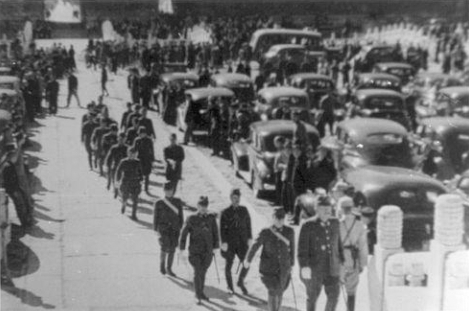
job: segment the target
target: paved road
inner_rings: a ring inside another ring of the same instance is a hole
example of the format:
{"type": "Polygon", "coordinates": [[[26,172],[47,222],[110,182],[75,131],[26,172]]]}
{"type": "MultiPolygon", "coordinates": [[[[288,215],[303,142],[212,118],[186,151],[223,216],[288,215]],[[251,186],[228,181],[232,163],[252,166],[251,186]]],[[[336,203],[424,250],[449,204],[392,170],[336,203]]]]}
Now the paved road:
{"type": "MultiPolygon", "coordinates": [[[[89,170],[84,150],[79,141],[81,116],[86,112],[72,104],[70,109],[60,109],[57,116],[40,119],[32,130],[33,147],[28,151],[34,171],[34,180],[37,226],[11,245],[18,252],[12,263],[13,287],[2,287],[1,300],[2,310],[54,309],[63,310],[265,310],[266,293],[258,274],[258,256],[254,261],[247,279],[247,286],[253,296],[227,295],[223,274],[224,262],[217,252],[216,258],[221,279],[218,283],[214,263],[209,270],[206,291],[212,302],[201,306],[195,306],[192,285],[192,270],[188,264],[181,261],[174,268],[179,278],[163,277],[159,272],[159,252],[157,238],[152,229],[153,202],[162,195],[163,167],[161,162],[155,164],[151,178],[151,195],[143,194],[139,205],[138,222],[130,219],[130,209],[125,216],[120,214],[120,203],[105,189],[106,181],[95,172],[89,170]]],[[[243,202],[250,209],[255,233],[268,224],[272,207],[268,202],[255,199],[246,183],[235,177],[228,161],[218,158],[210,157],[207,149],[190,146],[185,148],[184,180],[177,194],[190,206],[194,206],[201,194],[209,195],[211,211],[218,212],[228,205],[228,194],[232,187],[240,187],[243,194],[243,202]]],[[[129,96],[126,86],[126,74],[123,70],[116,76],[111,76],[108,88],[111,96],[104,99],[110,108],[111,116],[119,120],[129,96]]],[[[84,104],[96,98],[99,92],[99,73],[84,68],[83,63],[79,62],[80,97],[84,104]]],[[[284,311],[304,310],[305,292],[295,267],[294,282],[297,304],[296,308],[291,286],[285,293],[284,311]]],[[[163,124],[157,114],[151,113],[157,135],[155,150],[158,159],[162,159],[162,149],[168,142],[169,133],[178,131],[163,124]]],[[[359,291],[357,310],[368,310],[367,286],[365,276],[359,291]]],[[[62,81],[60,103],[64,106],[66,85],[62,81]]],[[[323,294],[318,304],[323,308],[325,298],[323,294]]],[[[342,297],[338,310],[345,310],[342,297]]]]}

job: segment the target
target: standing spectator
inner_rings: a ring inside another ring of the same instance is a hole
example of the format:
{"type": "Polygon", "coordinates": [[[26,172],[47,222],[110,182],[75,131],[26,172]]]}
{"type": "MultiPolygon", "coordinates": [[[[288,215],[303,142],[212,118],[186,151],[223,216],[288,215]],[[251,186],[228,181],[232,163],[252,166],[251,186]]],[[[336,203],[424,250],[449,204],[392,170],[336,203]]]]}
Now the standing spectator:
{"type": "Polygon", "coordinates": [[[128,88],[130,89],[132,102],[133,103],[135,104],[140,102],[140,81],[138,71],[138,69],[134,68],[133,69],[132,68],[128,77],[128,88]]]}
{"type": "Polygon", "coordinates": [[[273,225],[261,231],[248,252],[246,261],[243,268],[248,269],[253,258],[260,247],[262,247],[262,251],[259,269],[261,275],[261,279],[268,291],[268,311],[278,311],[281,309],[283,294],[290,282],[291,278],[291,273],[294,263],[295,246],[294,231],[293,229],[284,225],[285,217],[285,212],[283,208],[275,208],[273,215],[273,225]]]}
{"type": "Polygon", "coordinates": [[[107,96],[109,96],[109,93],[106,86],[108,80],[108,76],[106,68],[106,66],[103,62],[102,66],[101,77],[101,85],[102,95],[107,96]]]}
{"type": "MultiPolygon", "coordinates": [[[[231,205],[222,211],[220,222],[221,252],[222,256],[226,259],[225,274],[229,293],[232,294],[234,293],[233,283],[231,271],[235,256],[239,258],[240,263],[244,262],[248,249],[251,244],[252,237],[251,220],[248,210],[245,206],[240,205],[240,198],[241,194],[239,189],[232,189],[230,197],[231,201],[231,205]]],[[[240,274],[236,285],[242,290],[243,294],[247,295],[248,293],[244,285],[244,279],[247,273],[247,269],[243,269],[240,274]]]]}
{"type": "Polygon", "coordinates": [[[197,213],[188,217],[184,226],[181,232],[181,236],[179,246],[181,251],[185,251],[187,236],[190,235],[189,250],[189,261],[194,269],[194,286],[197,304],[201,304],[201,300],[205,300],[208,301],[209,299],[204,292],[205,280],[206,274],[214,256],[214,250],[219,247],[219,243],[218,228],[215,214],[208,214],[208,198],[204,196],[201,196],[197,205],[197,213]]]}
{"type": "Polygon", "coordinates": [[[353,214],[353,207],[354,207],[352,198],[346,196],[338,200],[338,204],[342,213],[342,218],[340,221],[340,235],[343,246],[344,262],[344,274],[342,278],[344,282],[345,288],[347,295],[347,311],[354,311],[355,307],[355,297],[360,274],[367,265],[368,255],[368,245],[366,231],[365,227],[358,215],[353,214]]]}
{"type": "Polygon", "coordinates": [[[293,209],[295,200],[298,195],[303,193],[305,188],[304,177],[304,171],[306,162],[304,156],[302,152],[302,147],[299,141],[294,141],[292,148],[292,153],[289,158],[286,170],[286,201],[285,210],[291,217],[294,211],[293,209]]]}
{"type": "Polygon", "coordinates": [[[307,311],[312,311],[316,310],[316,301],[324,285],[327,297],[326,311],[335,311],[340,292],[340,285],[339,281],[341,266],[344,261],[344,257],[342,243],[340,236],[340,225],[338,220],[332,217],[332,204],[330,200],[327,196],[318,196],[316,203],[316,209],[317,217],[309,221],[304,222],[300,230],[298,249],[298,260],[300,267],[300,277],[306,288],[307,295],[306,308],[307,311]]]}
{"type": "Polygon", "coordinates": [[[196,122],[198,121],[199,113],[198,109],[199,110],[198,106],[195,101],[194,103],[192,100],[191,95],[187,94],[186,95],[186,99],[184,105],[186,105],[187,109],[186,115],[185,118],[185,122],[187,125],[185,131],[183,144],[186,145],[190,142],[188,141],[193,139],[193,131],[195,128],[196,122]]]}
{"type": "Polygon", "coordinates": [[[157,201],[154,208],[154,229],[157,233],[161,249],[160,252],[160,271],[163,275],[167,273],[170,276],[174,277],[176,276],[172,269],[175,251],[178,245],[179,236],[183,223],[183,204],[181,200],[174,197],[174,193],[175,189],[172,183],[166,183],[164,186],[164,191],[165,197],[157,201]]]}
{"type": "Polygon", "coordinates": [[[349,84],[350,82],[350,74],[351,66],[347,59],[345,59],[342,66],[341,70],[342,76],[342,83],[344,86],[349,84]]]}
{"type": "Polygon", "coordinates": [[[325,128],[326,124],[329,125],[329,131],[331,135],[334,133],[334,126],[335,118],[334,111],[339,105],[338,99],[336,97],[333,90],[330,90],[326,95],[322,97],[319,104],[319,108],[321,112],[321,115],[317,126],[320,136],[323,137],[325,136],[325,128]]]}
{"type": "Polygon", "coordinates": [[[67,106],[66,105],[67,109],[69,107],[72,96],[74,96],[76,100],[79,107],[81,108],[83,106],[81,106],[78,94],[78,81],[77,77],[72,73],[74,72],[69,71],[68,80],[68,87],[67,106]]]}
{"type": "Polygon", "coordinates": [[[139,137],[135,139],[134,143],[134,147],[138,153],[138,158],[140,162],[142,169],[142,173],[144,177],[144,189],[148,194],[149,188],[149,177],[152,169],[152,165],[155,160],[153,142],[148,136],[145,127],[140,125],[138,132],[139,137]]]}
{"type": "Polygon", "coordinates": [[[92,136],[94,132],[94,131],[99,125],[95,114],[91,114],[88,118],[87,121],[84,122],[82,126],[81,136],[81,140],[85,147],[85,149],[88,155],[88,159],[90,170],[94,169],[93,168],[93,157],[92,136]]]}
{"type": "Polygon", "coordinates": [[[141,104],[144,108],[148,109],[151,98],[152,93],[151,78],[147,70],[144,75],[140,78],[139,84],[140,88],[140,94],[141,104]]]}
{"type": "Polygon", "coordinates": [[[164,152],[164,159],[166,163],[166,178],[172,186],[174,193],[176,192],[178,183],[182,178],[182,163],[185,157],[184,149],[177,144],[177,136],[173,132],[170,136],[170,145],[164,149],[163,154],[164,152]]]}
{"type": "Polygon", "coordinates": [[[52,79],[47,83],[46,87],[45,92],[46,99],[49,105],[49,113],[53,115],[56,115],[58,107],[58,99],[59,89],[60,87],[54,75],[50,78],[52,79]]]}
{"type": "Polygon", "coordinates": [[[334,161],[331,151],[320,145],[317,150],[313,163],[312,172],[310,176],[312,177],[306,179],[311,181],[310,186],[314,190],[321,188],[327,191],[332,183],[337,177],[337,172],[334,161]]]}

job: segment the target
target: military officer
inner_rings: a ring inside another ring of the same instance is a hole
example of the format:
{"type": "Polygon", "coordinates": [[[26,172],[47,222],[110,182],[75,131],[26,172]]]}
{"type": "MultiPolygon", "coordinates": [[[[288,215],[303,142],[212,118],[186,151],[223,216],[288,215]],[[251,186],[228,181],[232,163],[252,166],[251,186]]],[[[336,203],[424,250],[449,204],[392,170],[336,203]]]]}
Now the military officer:
{"type": "MultiPolygon", "coordinates": [[[[117,124],[112,124],[110,127],[110,131],[104,135],[103,134],[101,145],[101,156],[100,160],[103,164],[104,166],[106,158],[106,157],[111,147],[115,145],[117,143],[118,139],[118,128],[117,124]]],[[[109,175],[109,170],[108,173],[109,175]]]]}
{"type": "Polygon", "coordinates": [[[126,107],[127,105],[127,109],[122,115],[120,125],[120,129],[125,131],[128,127],[128,125],[127,121],[129,117],[129,115],[133,113],[132,108],[132,103],[128,102],[127,101],[126,107]]]}
{"type": "Polygon", "coordinates": [[[219,247],[218,229],[215,215],[208,213],[208,198],[205,196],[201,196],[197,205],[198,212],[195,214],[188,217],[181,233],[180,243],[179,243],[181,252],[185,249],[187,236],[190,235],[189,254],[189,261],[194,269],[194,284],[197,303],[200,304],[202,300],[210,300],[204,293],[205,276],[214,255],[214,250],[219,247]]]}
{"type": "Polygon", "coordinates": [[[368,253],[368,246],[366,229],[364,223],[360,220],[360,216],[353,213],[354,204],[352,198],[345,196],[338,200],[338,205],[341,209],[342,217],[340,221],[340,234],[344,251],[344,268],[342,277],[347,295],[347,311],[354,311],[355,307],[355,296],[360,274],[367,265],[368,253]]]}
{"type": "Polygon", "coordinates": [[[178,182],[181,178],[182,172],[182,163],[185,157],[184,149],[176,143],[177,139],[176,134],[172,133],[170,136],[170,145],[164,148],[164,159],[166,163],[166,178],[172,185],[175,193],[176,191],[178,182]]]}
{"type": "Polygon", "coordinates": [[[99,124],[101,125],[95,129],[94,130],[91,139],[94,152],[95,150],[94,166],[99,168],[100,175],[102,176],[104,175],[103,171],[102,150],[102,137],[109,132],[110,129],[107,126],[106,122],[104,118],[100,118],[99,124]]]}
{"type": "Polygon", "coordinates": [[[92,137],[94,130],[100,125],[98,124],[96,115],[92,114],[91,113],[87,121],[85,121],[82,127],[81,134],[81,140],[85,147],[86,151],[88,155],[88,159],[90,170],[94,169],[93,168],[93,156],[92,137]]]}
{"type": "MultiPolygon", "coordinates": [[[[231,270],[235,256],[237,256],[240,262],[244,262],[248,249],[251,243],[252,237],[251,221],[249,213],[246,207],[240,205],[240,198],[241,194],[239,189],[232,189],[230,197],[231,201],[231,205],[222,211],[220,220],[221,250],[222,256],[226,259],[225,274],[229,293],[234,293],[231,270]]],[[[244,285],[244,279],[248,270],[243,269],[240,275],[237,283],[238,287],[242,290],[243,294],[247,295],[247,291],[244,285]]]]}
{"type": "Polygon", "coordinates": [[[119,187],[122,197],[122,204],[121,213],[123,214],[125,211],[126,204],[129,197],[132,199],[133,206],[132,213],[132,219],[137,220],[136,216],[138,205],[138,198],[141,191],[141,183],[143,176],[140,162],[137,158],[137,150],[133,147],[128,149],[127,158],[123,159],[119,164],[117,168],[115,178],[119,187]]]}
{"type": "Polygon", "coordinates": [[[140,120],[140,126],[144,126],[146,130],[148,136],[152,138],[152,139],[156,139],[156,137],[152,121],[147,116],[147,108],[143,107],[140,110],[140,114],[141,116],[139,122],[140,120]]]}
{"type": "Polygon", "coordinates": [[[130,146],[133,146],[134,142],[138,135],[139,123],[139,119],[137,118],[133,118],[132,121],[132,125],[127,129],[126,134],[126,144],[130,146]]]}
{"type": "Polygon", "coordinates": [[[316,307],[316,301],[324,284],[327,297],[326,311],[334,311],[337,304],[340,291],[340,285],[339,280],[341,267],[344,261],[343,249],[340,237],[340,225],[338,219],[332,217],[332,203],[328,196],[324,195],[320,195],[315,204],[317,215],[302,224],[300,231],[298,249],[298,259],[300,267],[300,277],[305,285],[307,293],[306,311],[314,311],[316,307]]]}
{"type": "Polygon", "coordinates": [[[170,276],[175,277],[172,267],[175,250],[178,244],[179,235],[184,220],[183,217],[183,205],[181,200],[174,197],[174,188],[172,183],[168,182],[164,186],[164,191],[165,197],[155,203],[154,214],[154,229],[158,235],[161,248],[160,259],[160,271],[163,275],[167,273],[170,276]]]}
{"type": "MultiPolygon", "coordinates": [[[[128,147],[125,143],[125,133],[120,133],[118,136],[117,144],[111,147],[106,157],[105,162],[108,172],[108,180],[107,189],[109,190],[112,182],[114,179],[116,170],[121,160],[125,158],[127,154],[128,147]]],[[[118,192],[116,187],[114,190],[114,196],[117,197],[118,192]]]]}
{"type": "Polygon", "coordinates": [[[258,249],[263,246],[259,270],[261,275],[261,279],[268,291],[268,311],[280,311],[283,294],[290,282],[292,268],[294,264],[295,242],[293,229],[284,225],[285,219],[285,210],[280,207],[274,210],[273,217],[273,225],[261,231],[248,252],[246,260],[244,265],[244,269],[248,269],[253,258],[258,249]]]}
{"type": "Polygon", "coordinates": [[[140,126],[138,131],[139,137],[135,139],[134,143],[134,147],[138,153],[138,158],[140,161],[142,168],[142,172],[144,176],[144,188],[147,193],[149,189],[149,178],[152,168],[152,164],[155,160],[154,153],[153,142],[149,136],[148,138],[146,127],[140,126]]]}

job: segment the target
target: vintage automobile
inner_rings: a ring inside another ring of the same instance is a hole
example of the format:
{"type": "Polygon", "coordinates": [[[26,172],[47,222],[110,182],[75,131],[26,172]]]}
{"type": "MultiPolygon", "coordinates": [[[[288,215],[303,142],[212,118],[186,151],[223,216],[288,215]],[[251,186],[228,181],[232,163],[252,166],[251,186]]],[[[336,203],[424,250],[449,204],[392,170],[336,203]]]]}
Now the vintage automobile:
{"type": "Polygon", "coordinates": [[[395,121],[402,125],[409,130],[411,127],[411,122],[406,108],[404,96],[400,93],[392,90],[376,89],[364,89],[356,91],[352,98],[352,102],[349,111],[350,117],[369,117],[387,119],[395,121]]]}
{"type": "Polygon", "coordinates": [[[338,124],[336,136],[325,140],[324,145],[336,146],[339,152],[338,163],[340,170],[362,166],[370,165],[395,166],[409,168],[414,168],[417,162],[412,138],[403,126],[396,122],[389,120],[374,118],[355,118],[342,121],[338,124]]]}
{"type": "Polygon", "coordinates": [[[302,45],[294,44],[280,44],[276,45],[273,45],[262,57],[259,62],[260,64],[260,70],[264,72],[276,72],[284,61],[284,67],[287,74],[292,74],[300,72],[302,64],[306,61],[309,71],[313,71],[317,68],[319,59],[326,57],[324,52],[311,52],[307,50],[307,48],[302,45]]]}
{"type": "Polygon", "coordinates": [[[309,96],[310,101],[312,108],[317,108],[321,98],[330,92],[335,90],[335,84],[332,79],[328,76],[314,73],[301,73],[292,75],[288,79],[288,84],[295,88],[306,90],[309,96]]]}
{"type": "MultiPolygon", "coordinates": [[[[433,237],[433,222],[435,201],[438,196],[448,191],[442,183],[426,175],[408,169],[396,167],[374,166],[368,166],[355,169],[346,170],[342,174],[343,179],[355,189],[354,201],[357,206],[368,206],[372,208],[376,211],[383,206],[388,205],[395,205],[402,209],[404,218],[403,227],[403,246],[406,251],[410,251],[427,249],[429,240],[433,237]]],[[[375,222],[372,226],[376,226],[375,222]]]]}
{"type": "MultiPolygon", "coordinates": [[[[243,141],[243,139],[233,142],[231,147],[233,158],[235,173],[250,182],[256,197],[262,196],[265,190],[272,189],[275,183],[275,178],[273,170],[273,162],[277,152],[274,145],[274,138],[279,135],[291,139],[296,126],[294,122],[289,120],[271,120],[267,121],[261,121],[251,124],[249,138],[243,141]]],[[[319,142],[319,134],[314,126],[307,124],[306,126],[307,134],[310,139],[311,144],[315,149],[319,142]]]]}
{"type": "Polygon", "coordinates": [[[307,122],[311,122],[311,107],[308,95],[306,91],[291,87],[270,87],[259,90],[255,104],[254,111],[259,115],[262,120],[272,119],[275,114],[277,109],[281,108],[280,106],[281,102],[288,102],[288,106],[292,112],[299,111],[301,114],[301,119],[307,122]]]}
{"type": "Polygon", "coordinates": [[[209,123],[207,112],[208,106],[208,99],[210,98],[219,99],[225,101],[229,104],[235,96],[234,92],[225,88],[221,88],[209,87],[207,88],[197,88],[186,90],[185,94],[190,96],[191,98],[189,105],[194,105],[194,107],[188,107],[185,102],[178,107],[177,115],[177,126],[180,130],[184,131],[188,128],[185,120],[188,109],[193,110],[199,112],[195,117],[196,126],[195,130],[203,133],[207,133],[208,129],[209,123]]]}
{"type": "Polygon", "coordinates": [[[384,63],[376,63],[373,69],[373,72],[380,73],[387,73],[399,77],[403,85],[405,85],[410,82],[413,78],[415,76],[416,72],[415,68],[411,65],[407,63],[403,62],[388,62],[384,63]]]}
{"type": "Polygon", "coordinates": [[[14,90],[0,88],[0,109],[2,109],[7,111],[11,113],[15,110],[19,112],[23,115],[25,114],[25,103],[23,98],[22,95],[14,90]]]}
{"type": "Polygon", "coordinates": [[[1,66],[0,69],[0,76],[12,76],[12,68],[8,67],[1,66]]]}
{"type": "Polygon", "coordinates": [[[251,78],[246,75],[237,73],[222,73],[211,76],[210,85],[214,87],[223,87],[231,90],[235,93],[235,97],[240,100],[244,102],[250,102],[254,99],[255,95],[253,82],[251,78]]]}
{"type": "Polygon", "coordinates": [[[454,86],[440,89],[436,96],[434,104],[430,104],[429,108],[434,110],[428,112],[427,116],[431,115],[432,111],[435,115],[444,116],[450,116],[455,115],[466,118],[469,118],[469,86],[454,86]]]}
{"type": "Polygon", "coordinates": [[[423,107],[427,106],[434,101],[438,90],[442,88],[455,86],[459,86],[463,85],[461,80],[456,76],[441,73],[431,72],[422,72],[417,74],[413,80],[408,85],[403,87],[403,92],[407,94],[414,93],[419,97],[419,101],[418,105],[423,107]]]}
{"type": "Polygon", "coordinates": [[[386,73],[363,73],[358,75],[356,81],[354,89],[356,90],[369,89],[381,89],[392,90],[397,92],[401,92],[402,83],[400,78],[394,75],[386,73]]]}
{"type": "Polygon", "coordinates": [[[416,133],[422,140],[424,144],[431,145],[439,145],[442,152],[438,157],[434,159],[436,166],[441,166],[441,174],[437,174],[437,178],[444,180],[451,180],[456,174],[460,174],[469,169],[469,119],[457,117],[430,117],[422,120],[417,128],[416,133]]]}
{"type": "Polygon", "coordinates": [[[397,52],[395,46],[391,45],[376,45],[378,46],[365,47],[356,57],[356,66],[358,72],[371,72],[375,64],[382,62],[399,62],[403,61],[402,55],[397,52]]]}
{"type": "Polygon", "coordinates": [[[275,29],[267,28],[265,29],[258,29],[253,33],[249,44],[254,60],[259,61],[263,54],[267,52],[273,45],[282,44],[296,44],[305,46],[308,51],[322,51],[322,37],[320,33],[315,31],[295,29],[275,29]]]}
{"type": "Polygon", "coordinates": [[[184,100],[184,95],[175,102],[172,102],[173,105],[169,106],[168,95],[170,94],[170,90],[173,89],[177,90],[183,94],[185,90],[196,88],[198,85],[198,77],[195,73],[179,72],[175,72],[171,73],[167,73],[161,74],[158,87],[153,91],[154,101],[159,107],[159,111],[166,114],[165,122],[173,124],[176,119],[177,111],[176,113],[177,108],[184,100]]]}
{"type": "Polygon", "coordinates": [[[0,89],[7,89],[14,90],[18,92],[21,92],[21,82],[19,78],[15,76],[0,76],[0,89]]]}

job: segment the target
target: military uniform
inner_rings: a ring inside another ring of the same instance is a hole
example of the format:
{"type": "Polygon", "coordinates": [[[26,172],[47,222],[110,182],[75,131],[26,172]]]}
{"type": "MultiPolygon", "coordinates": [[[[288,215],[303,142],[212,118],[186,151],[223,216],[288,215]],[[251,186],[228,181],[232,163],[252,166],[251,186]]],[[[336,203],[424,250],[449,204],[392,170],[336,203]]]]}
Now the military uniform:
{"type": "Polygon", "coordinates": [[[131,146],[135,145],[134,144],[135,139],[138,137],[138,127],[139,127],[138,125],[134,127],[133,126],[128,128],[126,132],[126,141],[125,141],[127,145],[131,146]]]}
{"type": "Polygon", "coordinates": [[[105,160],[108,153],[112,146],[114,146],[117,142],[117,133],[110,132],[103,135],[101,145],[101,147],[100,162],[105,163],[105,160]]]}
{"type": "Polygon", "coordinates": [[[180,247],[181,250],[185,250],[187,235],[190,234],[189,252],[189,261],[194,269],[194,284],[196,297],[202,300],[205,296],[203,291],[205,282],[205,275],[212,261],[213,255],[213,251],[219,247],[218,226],[217,228],[216,217],[214,214],[205,214],[197,213],[187,218],[186,222],[181,232],[180,247]]]}
{"type": "MultiPolygon", "coordinates": [[[[233,288],[231,270],[235,256],[239,258],[240,262],[244,261],[249,246],[248,241],[252,239],[251,219],[247,209],[245,206],[239,206],[235,207],[231,205],[227,208],[223,210],[221,214],[220,227],[221,242],[226,243],[228,247],[227,250],[222,252],[222,256],[226,259],[225,272],[228,288],[232,290],[233,288]]],[[[246,275],[247,271],[243,269],[237,283],[243,285],[243,281],[246,275]]]]}
{"type": "Polygon", "coordinates": [[[151,172],[152,167],[152,163],[155,161],[153,145],[153,141],[148,137],[137,137],[134,142],[134,147],[138,152],[138,157],[140,161],[145,182],[144,187],[145,185],[145,191],[148,191],[149,183],[149,176],[151,172]]]}
{"type": "Polygon", "coordinates": [[[166,272],[166,264],[165,266],[166,256],[168,256],[167,269],[169,274],[173,274],[171,269],[174,257],[175,250],[178,245],[179,236],[183,223],[183,205],[180,199],[172,197],[159,200],[155,203],[154,214],[154,230],[160,234],[159,241],[161,247],[160,270],[164,275],[166,272]]]}
{"type": "Polygon", "coordinates": [[[368,245],[366,228],[358,216],[351,214],[346,214],[340,222],[340,235],[344,250],[344,273],[345,289],[348,296],[347,305],[347,311],[354,311],[355,301],[355,295],[359,280],[359,274],[367,264],[368,256],[368,245]]]}
{"type": "Polygon", "coordinates": [[[166,170],[166,179],[172,184],[172,188],[176,191],[177,186],[178,182],[181,178],[182,172],[182,163],[185,157],[184,149],[178,145],[168,146],[168,147],[164,148],[164,158],[167,163],[166,170]],[[167,160],[173,160],[175,163],[173,167],[167,160]]]}
{"type": "Polygon", "coordinates": [[[85,148],[88,154],[88,160],[90,168],[91,170],[93,167],[93,158],[92,137],[94,130],[99,127],[99,124],[91,119],[90,119],[83,124],[81,132],[81,139],[85,146],[85,148]]]}
{"type": "Polygon", "coordinates": [[[113,178],[114,180],[116,170],[121,160],[125,158],[127,154],[128,146],[125,144],[114,144],[116,145],[112,146],[107,154],[105,161],[108,171],[108,189],[110,188],[113,178]]]}
{"type": "Polygon", "coordinates": [[[287,288],[290,281],[292,268],[294,264],[295,242],[293,229],[286,226],[279,228],[272,226],[262,230],[254,242],[247,255],[247,261],[251,262],[258,249],[262,246],[262,250],[259,269],[261,275],[261,279],[268,291],[269,295],[269,310],[274,311],[279,311],[283,293],[287,288]],[[270,301],[272,297],[277,297],[277,303],[271,303],[270,301]]]}
{"type": "Polygon", "coordinates": [[[307,302],[306,311],[315,311],[316,301],[324,284],[327,297],[326,311],[331,311],[335,310],[337,304],[340,291],[339,279],[341,266],[344,261],[344,257],[342,243],[340,237],[339,221],[333,218],[324,223],[317,217],[316,217],[302,224],[300,232],[298,248],[298,259],[300,268],[309,267],[311,270],[311,278],[307,279],[301,278],[306,287],[307,295],[307,302]]]}
{"type": "MultiPolygon", "coordinates": [[[[120,163],[117,168],[116,173],[116,179],[120,184],[120,190],[124,204],[126,204],[129,197],[131,197],[133,204],[132,217],[136,219],[136,215],[138,204],[138,197],[141,191],[141,183],[143,176],[140,162],[138,159],[124,158],[120,163]]],[[[125,205],[124,205],[122,209],[122,213],[126,212],[125,211],[125,205]]]]}
{"type": "Polygon", "coordinates": [[[107,127],[101,127],[101,126],[96,128],[93,132],[91,140],[92,140],[92,144],[94,147],[95,154],[94,165],[97,168],[99,164],[99,170],[101,175],[103,175],[103,160],[102,137],[109,132],[110,129],[107,127]]]}

